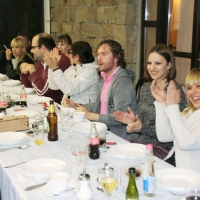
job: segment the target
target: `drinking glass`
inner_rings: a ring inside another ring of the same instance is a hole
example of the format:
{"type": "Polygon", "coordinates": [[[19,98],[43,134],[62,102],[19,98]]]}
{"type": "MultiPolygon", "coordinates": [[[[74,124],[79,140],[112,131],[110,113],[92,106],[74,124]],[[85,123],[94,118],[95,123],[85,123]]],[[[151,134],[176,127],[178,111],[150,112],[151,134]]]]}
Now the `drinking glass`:
{"type": "Polygon", "coordinates": [[[98,180],[104,191],[108,198],[108,199],[112,199],[111,198],[113,195],[117,187],[118,183],[117,174],[114,169],[113,167],[108,167],[110,168],[104,168],[100,169],[99,174],[99,178],[98,180]]]}
{"type": "Polygon", "coordinates": [[[184,192],[182,191],[177,194],[177,199],[180,200],[200,200],[200,185],[195,185],[197,186],[192,186],[186,187],[184,192]]]}
{"type": "Polygon", "coordinates": [[[120,170],[120,185],[122,189],[123,192],[126,192],[127,186],[128,188],[129,177],[127,173],[126,172],[125,167],[122,167],[120,170]]]}
{"type": "Polygon", "coordinates": [[[125,159],[125,173],[128,175],[129,168],[135,168],[136,170],[136,177],[137,179],[141,177],[142,172],[141,167],[142,169],[141,164],[141,159],[140,157],[132,156],[127,156],[125,159]]]}
{"type": "Polygon", "coordinates": [[[35,121],[33,129],[34,131],[34,141],[36,145],[42,145],[44,142],[44,118],[39,116],[36,116],[36,123],[35,121]]]}
{"type": "Polygon", "coordinates": [[[64,132],[68,131],[67,130],[68,121],[70,120],[70,115],[69,110],[61,110],[61,114],[60,112],[61,116],[61,123],[62,131],[64,132]]]}

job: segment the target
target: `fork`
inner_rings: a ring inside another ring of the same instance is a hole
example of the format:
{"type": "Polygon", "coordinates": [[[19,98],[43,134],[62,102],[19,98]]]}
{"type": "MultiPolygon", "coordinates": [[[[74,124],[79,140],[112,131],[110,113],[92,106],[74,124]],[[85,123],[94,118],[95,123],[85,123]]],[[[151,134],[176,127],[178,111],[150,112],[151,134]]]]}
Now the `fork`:
{"type": "Polygon", "coordinates": [[[3,167],[5,168],[8,168],[16,166],[27,162],[21,162],[13,165],[7,166],[3,167]]]}

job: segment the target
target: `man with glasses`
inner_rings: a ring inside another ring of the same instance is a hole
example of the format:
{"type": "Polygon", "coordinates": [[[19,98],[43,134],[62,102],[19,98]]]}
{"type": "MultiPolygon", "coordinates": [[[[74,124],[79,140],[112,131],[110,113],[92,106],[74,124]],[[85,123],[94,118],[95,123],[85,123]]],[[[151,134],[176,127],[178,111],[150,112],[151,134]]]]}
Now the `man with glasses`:
{"type": "MultiPolygon", "coordinates": [[[[45,33],[42,33],[35,35],[32,40],[31,52],[33,53],[34,59],[36,61],[35,65],[29,64],[25,64],[20,68],[21,72],[20,76],[21,80],[25,86],[26,87],[33,87],[38,95],[40,96],[44,96],[51,97],[55,102],[60,103],[62,99],[63,95],[63,94],[59,89],[55,90],[51,90],[49,87],[48,76],[48,67],[46,63],[45,63],[43,59],[44,55],[46,52],[50,52],[52,49],[56,47],[55,41],[53,39],[49,34],[45,33]]],[[[62,56],[61,57],[59,61],[59,65],[60,69],[64,72],[70,65],[70,61],[69,58],[60,52],[58,53],[62,56]]]]}

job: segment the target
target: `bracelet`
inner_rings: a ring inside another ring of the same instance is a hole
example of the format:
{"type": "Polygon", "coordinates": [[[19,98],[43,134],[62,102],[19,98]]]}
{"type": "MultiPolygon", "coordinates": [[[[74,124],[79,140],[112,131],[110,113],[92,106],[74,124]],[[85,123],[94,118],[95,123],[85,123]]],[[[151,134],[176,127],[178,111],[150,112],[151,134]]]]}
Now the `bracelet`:
{"type": "Polygon", "coordinates": [[[61,68],[59,68],[59,67],[54,69],[51,71],[55,71],[61,68]]]}

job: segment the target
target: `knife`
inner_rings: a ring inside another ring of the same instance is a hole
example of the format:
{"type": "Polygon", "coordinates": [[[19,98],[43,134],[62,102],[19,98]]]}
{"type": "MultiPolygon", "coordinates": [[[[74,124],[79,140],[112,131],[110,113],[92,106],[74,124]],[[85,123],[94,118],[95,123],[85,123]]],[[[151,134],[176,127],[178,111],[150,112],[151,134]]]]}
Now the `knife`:
{"type": "Polygon", "coordinates": [[[47,184],[47,182],[39,184],[38,184],[26,187],[25,190],[29,191],[30,190],[43,186],[47,184]]]}

